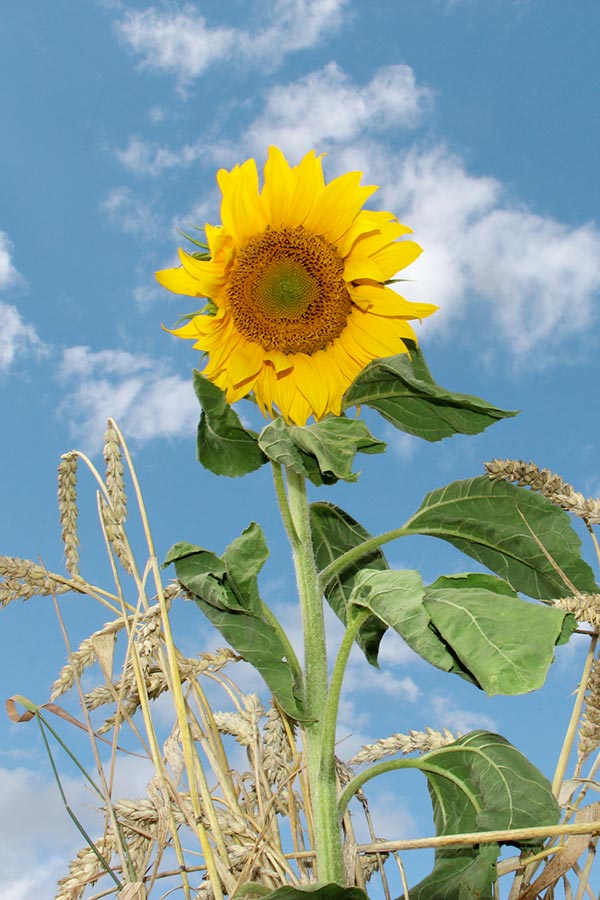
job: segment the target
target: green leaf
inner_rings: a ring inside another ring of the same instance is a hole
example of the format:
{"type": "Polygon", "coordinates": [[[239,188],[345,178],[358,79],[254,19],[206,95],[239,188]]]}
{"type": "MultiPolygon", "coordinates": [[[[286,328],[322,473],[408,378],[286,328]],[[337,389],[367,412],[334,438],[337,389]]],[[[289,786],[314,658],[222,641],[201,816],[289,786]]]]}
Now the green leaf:
{"type": "Polygon", "coordinates": [[[507,583],[486,575],[464,574],[440,579],[425,591],[424,606],[433,627],[473,679],[489,695],[516,695],[535,690],[544,683],[548,669],[553,660],[555,646],[566,630],[570,635],[577,626],[575,617],[558,609],[521,600],[507,583]]]}
{"type": "Polygon", "coordinates": [[[315,485],[332,484],[341,479],[350,482],[357,481],[358,474],[351,470],[357,452],[372,454],[384,452],[386,445],[373,437],[362,420],[354,420],[339,416],[331,416],[322,421],[306,426],[287,425],[282,419],[278,418],[264,428],[259,437],[259,446],[269,458],[309,478],[315,485]]]}
{"type": "MultiPolygon", "coordinates": [[[[519,751],[501,736],[483,731],[477,731],[461,737],[454,743],[414,760],[414,765],[426,775],[431,796],[437,835],[449,835],[470,832],[503,830],[553,825],[558,822],[560,811],[549,782],[519,751]]],[[[497,844],[469,847],[452,850],[444,849],[436,851],[434,869],[426,878],[410,891],[410,900],[470,900],[474,897],[492,900],[491,886],[496,874],[492,866],[492,854],[497,854],[497,844]]],[[[517,846],[524,847],[528,842],[515,842],[517,846]]]]}
{"type": "Polygon", "coordinates": [[[287,660],[285,647],[277,631],[264,617],[262,603],[258,591],[257,576],[267,557],[268,552],[262,531],[256,523],[252,523],[241,536],[231,543],[221,558],[202,548],[186,543],[176,544],[168,553],[164,565],[174,563],[177,578],[189,592],[198,606],[231,646],[262,675],[268,687],[286,713],[291,717],[301,721],[306,719],[302,707],[302,686],[298,684],[287,660]]]}
{"type": "Polygon", "coordinates": [[[349,599],[346,604],[368,609],[380,621],[397,632],[415,652],[432,665],[463,678],[490,694],[514,695],[534,690],[543,684],[554,655],[555,645],[578,626],[575,617],[558,609],[521,600],[509,584],[493,576],[479,573],[440,577],[431,587],[424,588],[419,573],[412,571],[378,571],[365,568],[355,574],[349,599]]]}
{"type": "Polygon", "coordinates": [[[457,434],[476,434],[501,419],[514,416],[516,412],[502,410],[474,396],[446,391],[434,382],[420,350],[412,346],[409,353],[373,361],[358,376],[345,394],[343,400],[343,410],[353,406],[367,405],[375,409],[398,429],[432,442],[457,434]]]}
{"type": "Polygon", "coordinates": [[[255,471],[268,460],[258,446],[257,433],[244,428],[237,414],[226,401],[224,392],[198,372],[194,370],[193,383],[195,392],[203,409],[198,427],[197,442],[197,458],[204,466],[215,474],[236,477],[255,471]]]}
{"type": "Polygon", "coordinates": [[[437,851],[434,868],[430,874],[415,887],[410,890],[410,900],[475,900],[493,900],[492,886],[496,878],[496,863],[500,850],[499,843],[483,844],[476,848],[468,847],[455,850],[437,851]]]}
{"type": "Polygon", "coordinates": [[[468,480],[454,482],[427,495],[420,508],[404,526],[405,533],[432,535],[446,540],[508,581],[515,589],[535,598],[546,600],[571,595],[572,591],[554,566],[559,567],[577,590],[594,593],[597,589],[592,570],[580,556],[581,541],[572,527],[568,514],[537,493],[503,482],[493,482],[485,475],[468,480]]]}
{"type": "MultiPolygon", "coordinates": [[[[318,568],[322,570],[341,555],[372,537],[361,525],[342,509],[330,503],[318,502],[310,505],[310,515],[314,554],[318,568]]],[[[346,626],[348,605],[357,575],[365,568],[379,571],[388,569],[388,564],[382,551],[378,548],[363,555],[354,563],[347,567],[328,583],[325,589],[325,596],[329,604],[342,623],[346,626]]],[[[368,617],[360,629],[356,641],[363,651],[369,663],[376,666],[379,645],[387,627],[378,617],[368,617]]]]}
{"type": "Polygon", "coordinates": [[[423,604],[425,591],[420,574],[416,571],[379,571],[365,568],[355,573],[348,604],[368,609],[383,623],[397,632],[415,652],[436,667],[449,672],[455,671],[467,678],[468,673],[457,663],[447,648],[430,626],[430,618],[423,604]]]}
{"type": "Polygon", "coordinates": [[[358,887],[344,887],[336,883],[328,883],[326,884],[314,884],[300,887],[292,886],[284,886],[276,889],[264,896],[264,900],[367,900],[367,895],[358,887]]]}

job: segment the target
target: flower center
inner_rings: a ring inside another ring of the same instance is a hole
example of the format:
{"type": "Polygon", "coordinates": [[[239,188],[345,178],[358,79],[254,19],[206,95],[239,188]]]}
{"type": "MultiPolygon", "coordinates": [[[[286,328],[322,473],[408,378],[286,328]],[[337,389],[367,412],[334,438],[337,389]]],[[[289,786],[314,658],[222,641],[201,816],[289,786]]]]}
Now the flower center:
{"type": "Polygon", "coordinates": [[[279,350],[286,354],[301,352],[311,354],[325,347],[342,333],[351,310],[351,301],[343,277],[344,262],[334,248],[317,235],[296,228],[266,231],[254,237],[237,255],[229,280],[227,296],[235,326],[247,339],[259,343],[266,351],[279,350]]]}

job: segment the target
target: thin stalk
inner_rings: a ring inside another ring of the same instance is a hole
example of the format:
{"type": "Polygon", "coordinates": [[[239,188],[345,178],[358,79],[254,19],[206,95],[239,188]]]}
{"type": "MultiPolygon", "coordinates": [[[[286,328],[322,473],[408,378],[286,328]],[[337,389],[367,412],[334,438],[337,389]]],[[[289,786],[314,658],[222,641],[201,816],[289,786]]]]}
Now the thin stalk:
{"type": "MultiPolygon", "coordinates": [[[[67,800],[58,771],[54,762],[53,755],[42,724],[43,720],[39,713],[36,713],[36,717],[60,794],[67,813],[102,866],[107,873],[113,880],[120,891],[124,887],[112,870],[109,863],[98,850],[91,838],[85,830],[72,810],[67,800]]],[[[98,790],[88,775],[87,777],[91,784],[98,790]]],[[[60,741],[61,744],[64,748],[64,744],[60,741]]],[[[47,723],[43,723],[48,727],[47,723]]]]}
{"type": "Polygon", "coordinates": [[[583,669],[579,687],[569,723],[557,765],[552,785],[553,793],[558,796],[564,777],[575,739],[584,702],[588,681],[595,655],[599,635],[594,635],[591,639],[583,669]]]}
{"type": "Polygon", "coordinates": [[[357,634],[370,612],[364,609],[355,613],[348,624],[343,638],[339,648],[338,653],[332,672],[324,716],[322,739],[322,757],[321,770],[335,778],[335,751],[336,729],[339,705],[344,674],[348,658],[357,634]],[[331,772],[328,770],[331,765],[331,772]]]}
{"type": "MultiPolygon", "coordinates": [[[[131,477],[149,553],[147,571],[153,575],[161,616],[167,658],[165,672],[175,707],[180,733],[186,769],[188,776],[191,801],[199,839],[206,861],[212,889],[216,900],[223,900],[222,879],[219,874],[214,852],[202,821],[203,810],[211,824],[219,850],[225,849],[221,830],[217,822],[211,796],[201,764],[194,749],[177,661],[177,652],[174,642],[160,571],[146,509],[136,471],[127,445],[116,423],[111,418],[109,422],[118,437],[131,477]],[[198,791],[198,786],[202,795],[202,803],[198,791]]],[[[226,881],[228,874],[223,871],[226,881]]],[[[228,858],[226,854],[223,863],[228,858]]]]}
{"type": "MultiPolygon", "coordinates": [[[[475,809],[479,809],[479,804],[474,794],[466,788],[464,781],[462,781],[451,772],[421,758],[412,758],[408,759],[396,759],[382,762],[370,767],[351,780],[341,794],[338,805],[340,814],[344,813],[350,801],[356,792],[368,781],[382,774],[404,768],[416,768],[424,772],[431,772],[441,775],[449,781],[453,782],[467,797],[475,809]]],[[[465,750],[461,746],[458,750],[465,750]]]]}
{"type": "Polygon", "coordinates": [[[305,724],[306,756],[314,819],[317,856],[318,876],[321,881],[344,883],[344,874],[340,820],[337,809],[337,783],[333,759],[326,758],[322,751],[322,744],[328,693],[328,679],[326,641],[323,602],[312,544],[312,536],[304,476],[287,469],[287,499],[291,522],[284,521],[292,547],[302,615],[305,659],[304,688],[305,712],[308,720],[305,724]]]}
{"type": "Polygon", "coordinates": [[[319,573],[319,585],[322,592],[335,577],[346,568],[359,560],[364,556],[372,551],[377,549],[383,544],[390,542],[406,535],[415,533],[405,526],[381,534],[365,541],[342,554],[334,560],[319,573]]]}

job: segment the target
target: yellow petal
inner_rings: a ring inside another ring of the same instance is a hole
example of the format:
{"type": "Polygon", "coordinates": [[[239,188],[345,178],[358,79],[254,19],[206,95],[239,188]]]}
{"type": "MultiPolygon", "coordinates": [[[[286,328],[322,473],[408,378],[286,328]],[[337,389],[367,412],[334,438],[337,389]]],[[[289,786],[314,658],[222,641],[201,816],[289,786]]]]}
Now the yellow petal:
{"type": "Polygon", "coordinates": [[[399,343],[397,334],[394,328],[390,327],[390,323],[384,319],[357,311],[349,316],[347,330],[356,342],[372,359],[386,357],[401,352],[398,348],[399,343]]]}
{"type": "Polygon", "coordinates": [[[232,236],[237,247],[243,247],[249,238],[263,231],[267,224],[260,201],[258,186],[258,174],[255,159],[249,159],[240,166],[235,168],[229,173],[222,169],[217,176],[223,195],[221,207],[221,216],[224,228],[232,236]]]}
{"type": "Polygon", "coordinates": [[[193,278],[182,268],[172,268],[155,272],[155,277],[162,286],[174,293],[179,294],[196,297],[205,296],[201,289],[199,282],[193,278]]]}
{"type": "Polygon", "coordinates": [[[321,235],[330,243],[335,245],[337,241],[351,226],[355,218],[367,199],[377,190],[377,186],[368,186],[360,187],[361,172],[350,172],[335,179],[327,185],[317,197],[304,223],[304,227],[308,230],[321,235]]]}
{"type": "Polygon", "coordinates": [[[438,309],[433,304],[410,302],[390,288],[383,285],[360,284],[352,287],[349,290],[353,302],[363,310],[379,316],[394,317],[399,316],[409,319],[421,319],[427,317],[438,309]]]}
{"type": "Polygon", "coordinates": [[[179,256],[184,269],[189,276],[196,281],[198,294],[213,299],[218,295],[226,283],[226,274],[221,263],[212,261],[197,260],[180,248],[179,256]]]}
{"type": "Polygon", "coordinates": [[[244,340],[236,349],[235,353],[232,354],[229,364],[230,369],[229,374],[231,382],[235,387],[251,380],[255,380],[264,363],[264,351],[261,346],[255,342],[244,340]]]}
{"type": "Polygon", "coordinates": [[[393,277],[397,272],[411,264],[422,253],[422,249],[415,241],[397,241],[378,251],[372,255],[372,259],[378,266],[383,273],[385,280],[393,277]]]}
{"type": "Polygon", "coordinates": [[[369,237],[375,238],[374,249],[384,246],[412,230],[400,223],[389,212],[379,213],[368,210],[362,210],[357,215],[350,229],[338,240],[336,245],[341,258],[348,256],[358,239],[364,240],[369,237]]]}
{"type": "Polygon", "coordinates": [[[270,146],[267,161],[264,168],[264,185],[261,195],[264,214],[271,228],[279,228],[287,224],[288,212],[297,184],[297,172],[292,170],[281,150],[274,146],[270,146]]]}
{"type": "Polygon", "coordinates": [[[318,365],[315,365],[314,359],[306,354],[294,354],[294,375],[297,387],[308,403],[317,418],[321,418],[327,410],[328,396],[328,385],[320,377],[318,365]]]}
{"type": "Polygon", "coordinates": [[[317,157],[314,150],[306,154],[299,163],[292,171],[296,178],[296,185],[288,207],[286,226],[291,228],[295,228],[303,225],[317,197],[324,190],[324,179],[322,169],[321,156],[317,157]]]}

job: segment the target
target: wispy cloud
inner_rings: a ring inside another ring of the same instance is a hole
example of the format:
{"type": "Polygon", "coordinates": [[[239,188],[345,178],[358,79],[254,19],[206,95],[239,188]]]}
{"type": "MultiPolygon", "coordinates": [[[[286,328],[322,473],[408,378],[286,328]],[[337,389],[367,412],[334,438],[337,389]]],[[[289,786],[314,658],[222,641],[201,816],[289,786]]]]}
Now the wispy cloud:
{"type": "Polygon", "coordinates": [[[12,366],[18,358],[24,357],[31,353],[37,357],[46,353],[45,343],[40,339],[34,326],[25,321],[15,306],[0,301],[0,373],[6,373],[12,366]]]}
{"type": "Polygon", "coordinates": [[[277,86],[268,93],[263,113],[252,123],[245,136],[245,142],[254,151],[262,153],[268,144],[275,143],[292,156],[299,157],[312,148],[324,149],[332,145],[349,143],[366,133],[388,131],[397,127],[414,128],[420,123],[432,100],[432,90],[417,83],[413,70],[408,65],[393,65],[380,68],[366,85],[358,85],[335,63],[331,62],[322,69],[311,73],[293,83],[277,86]]]}
{"type": "Polygon", "coordinates": [[[148,239],[154,238],[161,229],[161,220],[149,203],[137,196],[131,188],[122,186],[111,189],[105,198],[99,205],[100,210],[112,225],[125,233],[148,239]]]}
{"type": "Polygon", "coordinates": [[[368,83],[358,85],[333,61],[322,68],[288,84],[275,86],[266,93],[263,110],[244,133],[243,144],[222,141],[208,142],[205,136],[175,149],[133,134],[124,148],[115,151],[116,157],[125,168],[137,174],[158,177],[165,171],[188,167],[200,159],[210,163],[217,160],[222,165],[238,162],[250,152],[262,157],[268,144],[276,144],[293,158],[297,158],[313,147],[321,151],[333,147],[348,146],[366,132],[380,134],[396,128],[414,129],[420,123],[431,106],[434,92],[417,82],[413,71],[408,65],[393,65],[380,68],[368,83]]]}
{"type": "Polygon", "coordinates": [[[12,257],[13,253],[13,245],[8,236],[5,232],[0,231],[0,291],[5,291],[24,284],[25,280],[14,265],[12,257]]]}
{"type": "Polygon", "coordinates": [[[164,366],[145,356],[132,354],[126,351],[109,349],[95,352],[84,346],[67,348],[63,353],[58,375],[65,387],[65,397],[60,408],[68,419],[72,436],[80,442],[83,449],[94,451],[100,447],[108,416],[116,418],[127,436],[142,442],[157,438],[171,438],[193,435],[198,419],[199,407],[193,392],[190,379],[171,374],[164,366]]]}
{"type": "Polygon", "coordinates": [[[203,141],[198,141],[191,144],[187,144],[176,150],[162,146],[156,142],[146,140],[135,134],[130,139],[125,149],[115,151],[115,155],[121,164],[128,170],[140,175],[157,176],[171,169],[187,167],[200,158],[205,150],[205,145],[203,141]]]}
{"type": "Polygon", "coordinates": [[[496,732],[498,728],[496,721],[491,717],[478,711],[459,707],[449,695],[440,693],[434,695],[431,699],[431,706],[433,717],[431,726],[440,730],[445,727],[456,733],[459,732],[464,734],[477,729],[482,729],[496,732]]]}
{"type": "Polygon", "coordinates": [[[116,30],[123,42],[139,57],[141,67],[175,76],[181,88],[187,86],[217,62],[230,61],[243,66],[256,66],[273,70],[289,53],[315,46],[325,35],[339,28],[347,0],[277,0],[263,7],[265,15],[263,28],[211,27],[192,5],[187,4],[179,10],[173,11],[151,7],[142,11],[130,10],[116,22],[116,30]]]}
{"type": "Polygon", "coordinates": [[[400,290],[412,299],[426,299],[436,302],[442,309],[427,324],[428,333],[446,333],[451,322],[472,315],[480,319],[483,309],[487,321],[493,324],[487,344],[502,342],[503,351],[514,359],[542,365],[556,355],[568,337],[587,337],[596,316],[597,295],[600,290],[600,230],[593,222],[578,226],[566,225],[550,217],[541,216],[513,200],[497,179],[469,174],[462,159],[441,147],[428,150],[413,149],[404,155],[387,158],[394,173],[382,186],[384,202],[413,227],[425,251],[409,271],[416,284],[403,284],[400,290]],[[535,347],[535,362],[530,354],[535,347]]]}
{"type": "MultiPolygon", "coordinates": [[[[16,306],[6,302],[0,301],[0,374],[6,373],[18,359],[31,354],[37,357],[44,355],[47,351],[46,345],[39,337],[35,327],[25,321],[16,306]]],[[[0,292],[26,287],[26,281],[13,263],[13,245],[5,232],[0,232],[0,292]]]]}

